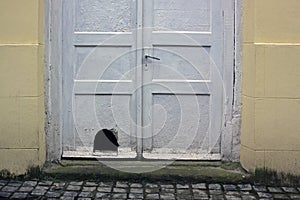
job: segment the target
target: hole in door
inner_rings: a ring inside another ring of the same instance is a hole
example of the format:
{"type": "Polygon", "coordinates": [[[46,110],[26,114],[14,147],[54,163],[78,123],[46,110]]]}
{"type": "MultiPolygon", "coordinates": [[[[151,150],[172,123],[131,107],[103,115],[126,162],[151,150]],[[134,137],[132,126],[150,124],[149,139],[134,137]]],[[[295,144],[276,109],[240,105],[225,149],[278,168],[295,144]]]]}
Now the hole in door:
{"type": "Polygon", "coordinates": [[[98,131],[96,135],[95,134],[94,144],[93,153],[100,152],[111,152],[109,151],[117,152],[120,145],[118,143],[118,133],[116,130],[112,129],[108,130],[109,129],[103,129],[99,131],[98,131]]]}

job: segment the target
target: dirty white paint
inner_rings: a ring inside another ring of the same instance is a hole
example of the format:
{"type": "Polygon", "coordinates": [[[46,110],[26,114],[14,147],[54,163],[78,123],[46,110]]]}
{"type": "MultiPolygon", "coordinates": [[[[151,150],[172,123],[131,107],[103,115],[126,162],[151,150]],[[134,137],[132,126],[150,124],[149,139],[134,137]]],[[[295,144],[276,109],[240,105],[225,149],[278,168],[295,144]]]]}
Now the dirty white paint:
{"type": "Polygon", "coordinates": [[[62,1],[57,1],[47,0],[45,5],[45,28],[45,40],[46,38],[45,47],[45,97],[46,125],[46,156],[47,162],[57,161],[61,159],[62,149],[62,82],[62,72],[61,74],[62,64],[61,62],[62,58],[62,19],[62,1]]]}
{"type": "Polygon", "coordinates": [[[136,64],[136,56],[128,53],[136,48],[135,36],[131,30],[132,26],[135,22],[135,14],[136,9],[131,0],[124,0],[120,1],[112,0],[108,1],[98,0],[74,0],[72,1],[63,1],[63,12],[64,16],[63,23],[63,76],[65,80],[63,84],[64,94],[64,107],[67,108],[63,118],[63,156],[67,157],[72,152],[79,152],[88,154],[92,156],[96,154],[93,150],[94,141],[96,133],[103,129],[117,128],[118,142],[120,145],[118,153],[113,152],[101,154],[107,156],[125,157],[119,154],[136,155],[136,132],[134,126],[136,123],[136,114],[135,103],[133,95],[136,73],[131,70],[136,64]]]}
{"type": "Polygon", "coordinates": [[[155,31],[167,30],[178,31],[185,31],[206,32],[210,32],[211,30],[212,15],[211,10],[211,0],[191,0],[187,1],[177,0],[155,0],[153,6],[153,26],[155,31]]]}
{"type": "Polygon", "coordinates": [[[132,5],[130,0],[75,0],[75,18],[76,16],[75,25],[75,31],[78,32],[130,32],[131,28],[132,18],[132,10],[131,5],[132,5]]]}
{"type": "Polygon", "coordinates": [[[240,147],[241,139],[240,141],[241,129],[241,124],[242,118],[241,120],[242,100],[242,45],[242,25],[243,1],[235,0],[235,13],[234,11],[235,21],[234,25],[235,27],[235,45],[234,58],[235,56],[234,70],[235,78],[234,76],[233,97],[233,105],[231,122],[232,126],[231,132],[232,134],[232,141],[231,150],[228,156],[225,156],[227,160],[239,161],[240,155],[240,147]]]}
{"type": "MultiPolygon", "coordinates": [[[[46,83],[49,87],[47,144],[48,160],[59,159],[62,152],[66,157],[133,157],[142,153],[148,158],[199,159],[220,159],[237,160],[239,141],[239,131],[240,95],[235,93],[240,86],[240,77],[236,77],[234,90],[233,87],[233,13],[234,2],[226,4],[219,0],[215,1],[203,0],[187,2],[180,0],[167,1],[163,0],[149,1],[135,1],[128,0],[116,1],[88,0],[64,1],[64,5],[72,5],[61,11],[61,2],[49,0],[48,4],[49,20],[52,30],[63,32],[64,36],[48,34],[51,41],[48,54],[49,65],[55,64],[55,68],[48,69],[50,81],[46,83]],[[118,125],[121,147],[118,155],[91,154],[91,146],[94,136],[99,128],[116,127],[115,118],[108,109],[112,100],[118,111],[118,125]],[[225,82],[226,100],[222,103],[224,93],[217,82],[216,74],[211,70],[208,56],[212,56],[225,82]],[[204,135],[220,130],[221,138],[214,139],[216,144],[211,149],[209,141],[203,139],[204,135]],[[161,57],[161,61],[151,60],[146,63],[143,58],[145,54],[161,57]],[[75,98],[65,92],[75,83],[75,98]],[[80,110],[74,116],[79,125],[74,130],[72,110],[80,110]],[[92,104],[97,107],[96,113],[88,112],[85,108],[92,104]],[[147,49],[133,54],[126,56],[126,52],[139,48],[147,49]],[[127,73],[131,66],[140,65],[143,60],[143,68],[131,71],[127,73]],[[73,59],[63,59],[63,64],[59,62],[60,52],[64,52],[64,56],[73,59]],[[77,76],[75,76],[83,62],[86,68],[77,76]],[[171,92],[161,87],[156,87],[157,83],[172,88],[171,92]],[[62,114],[61,109],[66,107],[68,112],[61,117],[53,118],[62,114]],[[135,88],[144,84],[144,91],[139,90],[134,92],[135,88]],[[97,44],[97,50],[90,54],[90,49],[97,44]],[[190,137],[185,134],[191,130],[196,132],[190,137]],[[65,83],[61,89],[61,80],[69,78],[65,83]],[[136,125],[150,124],[147,129],[136,125]],[[64,40],[64,51],[61,42],[61,37],[68,38],[64,40]],[[178,128],[178,120],[184,121],[183,125],[178,128]],[[193,108],[192,102],[196,102],[200,105],[193,108]],[[134,30],[143,26],[151,28],[134,30]],[[103,87],[94,87],[101,82],[103,87]],[[128,104],[132,110],[128,115],[128,104]],[[74,98],[74,107],[70,103],[74,98]],[[102,55],[101,60],[95,55],[102,55]],[[225,48],[229,53],[223,54],[225,48]],[[90,59],[84,60],[88,54],[90,59]],[[65,20],[62,26],[61,18],[65,20]],[[65,68],[69,65],[75,68],[65,68]],[[54,131],[53,125],[58,126],[54,131]],[[60,139],[63,133],[64,140],[60,139]],[[58,90],[63,92],[55,94],[58,90]],[[232,106],[233,99],[236,103],[232,106]],[[113,4],[119,4],[109,8],[113,4]],[[214,125],[212,129],[210,122],[214,125]],[[107,65],[111,66],[106,70],[107,65]],[[227,59],[222,59],[227,55],[227,59]]],[[[235,68],[240,71],[240,65],[235,68]]]]}
{"type": "Polygon", "coordinates": [[[223,62],[224,47],[222,5],[221,1],[213,0],[189,1],[171,0],[144,1],[144,26],[153,28],[144,29],[144,45],[146,53],[160,58],[161,60],[146,61],[147,67],[143,74],[144,80],[143,105],[144,113],[143,117],[144,131],[143,150],[145,158],[159,158],[163,155],[173,155],[168,158],[179,159],[187,158],[194,159],[205,159],[205,154],[217,154],[210,159],[220,157],[221,151],[220,139],[223,121],[223,104],[225,93],[223,89],[225,83],[230,83],[230,78],[223,76],[226,68],[223,62]]]}

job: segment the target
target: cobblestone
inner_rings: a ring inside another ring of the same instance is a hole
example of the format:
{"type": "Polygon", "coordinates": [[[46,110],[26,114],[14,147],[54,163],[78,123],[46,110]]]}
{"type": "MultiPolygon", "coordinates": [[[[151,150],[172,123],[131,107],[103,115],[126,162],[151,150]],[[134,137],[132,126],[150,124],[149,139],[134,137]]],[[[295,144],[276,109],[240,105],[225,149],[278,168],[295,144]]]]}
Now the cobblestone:
{"type": "Polygon", "coordinates": [[[252,189],[252,188],[251,184],[239,184],[238,186],[241,191],[251,191],[252,189]]]}
{"type": "Polygon", "coordinates": [[[163,184],[162,183],[161,188],[169,189],[173,189],[174,187],[174,185],[170,184],[163,184]]]}
{"type": "Polygon", "coordinates": [[[66,192],[64,192],[63,196],[66,197],[76,197],[78,194],[78,192],[68,191],[66,192]]]}
{"type": "Polygon", "coordinates": [[[242,195],[242,199],[245,200],[256,200],[257,199],[254,195],[250,194],[246,195],[242,195]]]}
{"type": "Polygon", "coordinates": [[[159,194],[147,194],[146,197],[146,199],[159,199],[159,194]]]}
{"type": "Polygon", "coordinates": [[[14,199],[25,199],[28,195],[28,193],[23,193],[17,192],[13,194],[11,198],[14,199]]]}
{"type": "Polygon", "coordinates": [[[55,183],[50,187],[50,191],[58,191],[63,190],[66,184],[64,183],[55,183]]]}
{"type": "Polygon", "coordinates": [[[268,191],[272,193],[281,193],[282,191],[283,190],[278,187],[268,187],[268,191]]]}
{"type": "Polygon", "coordinates": [[[130,193],[143,193],[143,188],[131,188],[130,191],[130,193]]]}
{"type": "Polygon", "coordinates": [[[226,195],[225,195],[226,199],[235,200],[240,200],[243,198],[234,196],[226,195]]]}
{"type": "Polygon", "coordinates": [[[8,185],[10,186],[19,187],[24,183],[20,181],[9,181],[8,185]]]}
{"type": "Polygon", "coordinates": [[[86,183],[83,185],[88,186],[94,187],[93,186],[95,187],[99,185],[98,184],[94,182],[84,182],[86,183]]]}
{"type": "Polygon", "coordinates": [[[42,181],[38,183],[38,185],[43,186],[50,186],[54,183],[51,181],[42,181]]]}
{"type": "Polygon", "coordinates": [[[112,194],[112,199],[126,199],[127,198],[127,194],[125,193],[114,193],[116,194],[112,194]]]}
{"type": "Polygon", "coordinates": [[[158,188],[158,185],[157,184],[153,184],[147,183],[146,186],[146,188],[158,188]]]}
{"type": "Polygon", "coordinates": [[[272,198],[272,195],[269,193],[259,192],[257,193],[260,198],[272,198]]]}
{"type": "Polygon", "coordinates": [[[274,199],[289,199],[288,195],[284,194],[275,194],[273,195],[274,199]]]}
{"type": "Polygon", "coordinates": [[[300,194],[299,187],[280,187],[246,184],[221,184],[197,183],[192,183],[188,182],[182,183],[171,183],[166,181],[162,183],[138,182],[117,181],[115,182],[76,182],[56,183],[49,181],[26,181],[22,182],[18,181],[10,181],[0,180],[0,199],[64,199],[80,199],[84,200],[93,199],[153,199],[177,200],[182,199],[186,200],[191,199],[223,199],[236,200],[240,199],[244,200],[265,199],[300,199],[300,194]]]}
{"type": "Polygon", "coordinates": [[[0,180],[0,186],[3,186],[7,184],[9,182],[5,180],[0,180]]]}
{"type": "Polygon", "coordinates": [[[222,190],[209,190],[209,193],[212,195],[221,195],[223,193],[222,190]]]}
{"type": "Polygon", "coordinates": [[[113,183],[114,182],[100,182],[99,185],[101,187],[112,187],[113,183]]]}
{"type": "Polygon", "coordinates": [[[49,186],[41,186],[39,185],[34,188],[37,190],[48,190],[49,188],[49,186]]]}
{"type": "Polygon", "coordinates": [[[225,194],[229,196],[240,197],[241,196],[239,192],[231,191],[229,192],[228,192],[225,194]]]}
{"type": "Polygon", "coordinates": [[[123,188],[127,188],[128,187],[128,183],[122,182],[116,182],[115,188],[116,187],[123,188]]]}
{"type": "Polygon", "coordinates": [[[208,195],[206,191],[197,189],[193,189],[193,193],[194,199],[203,199],[204,197],[204,199],[208,198],[208,195]]]}
{"type": "Polygon", "coordinates": [[[31,195],[36,196],[43,196],[47,191],[46,190],[34,189],[31,193],[31,195]]]}
{"type": "Polygon", "coordinates": [[[109,193],[103,193],[99,192],[101,193],[96,193],[96,198],[102,198],[100,199],[110,198],[111,194],[109,193]]]}
{"type": "Polygon", "coordinates": [[[233,185],[223,185],[224,190],[227,191],[233,191],[237,190],[237,186],[233,185]]]}
{"type": "Polygon", "coordinates": [[[36,181],[25,181],[22,186],[25,187],[34,187],[39,183],[36,181]]]}
{"type": "Polygon", "coordinates": [[[93,196],[93,193],[91,192],[81,192],[79,195],[79,197],[90,198],[94,197],[93,196]]]}
{"type": "Polygon", "coordinates": [[[72,185],[77,186],[82,186],[83,185],[83,181],[79,182],[71,182],[68,184],[72,185]]]}
{"type": "Polygon", "coordinates": [[[206,188],[206,184],[204,183],[201,183],[197,184],[192,184],[192,188],[200,189],[205,190],[206,188]]]}
{"type": "Polygon", "coordinates": [[[30,192],[35,188],[33,187],[25,187],[27,186],[23,187],[24,186],[20,187],[18,191],[21,192],[30,192]]]}
{"type": "Polygon", "coordinates": [[[258,185],[260,186],[253,186],[253,189],[258,192],[266,192],[267,191],[266,186],[262,186],[258,185]]]}
{"type": "Polygon", "coordinates": [[[177,190],[177,194],[180,195],[189,195],[191,192],[189,190],[185,189],[180,189],[182,190],[177,190]]]}
{"type": "Polygon", "coordinates": [[[142,188],[144,186],[141,184],[137,183],[133,183],[129,186],[132,188],[142,188]]]}
{"type": "Polygon", "coordinates": [[[19,188],[17,187],[10,186],[6,186],[2,188],[1,191],[6,192],[14,192],[19,188]]]}
{"type": "Polygon", "coordinates": [[[79,191],[81,188],[81,186],[71,185],[69,185],[66,190],[73,191],[79,191]]]}
{"type": "Polygon", "coordinates": [[[0,192],[0,198],[8,198],[11,194],[12,193],[6,192],[0,192]]]}
{"type": "Polygon", "coordinates": [[[130,199],[143,199],[143,194],[134,193],[130,193],[129,196],[130,199]]]}
{"type": "Polygon", "coordinates": [[[92,187],[94,186],[90,187],[91,186],[88,187],[86,187],[86,186],[81,189],[83,190],[81,191],[92,192],[96,190],[96,187],[92,187]]]}
{"type": "Polygon", "coordinates": [[[179,189],[185,189],[189,188],[189,185],[185,184],[184,185],[180,184],[176,184],[176,188],[179,189]]]}
{"type": "Polygon", "coordinates": [[[111,187],[99,187],[98,186],[97,191],[102,192],[107,192],[105,193],[111,192],[111,187]]]}
{"type": "Polygon", "coordinates": [[[171,199],[175,199],[175,195],[171,193],[164,193],[166,194],[161,194],[160,197],[161,199],[165,199],[170,200],[171,199]]]}
{"type": "Polygon", "coordinates": [[[61,196],[61,192],[52,192],[50,191],[46,193],[46,197],[51,198],[57,198],[61,196]]]}
{"type": "Polygon", "coordinates": [[[75,200],[75,197],[62,196],[60,199],[63,200],[75,200]]]}
{"type": "Polygon", "coordinates": [[[126,189],[122,188],[114,188],[113,191],[115,193],[125,193],[128,191],[126,189]]]}
{"type": "Polygon", "coordinates": [[[207,187],[211,190],[220,190],[221,189],[221,185],[219,184],[209,184],[209,187],[207,187]]]}
{"type": "Polygon", "coordinates": [[[291,194],[289,195],[291,199],[298,199],[299,200],[300,198],[300,194],[291,194]]]}
{"type": "Polygon", "coordinates": [[[297,193],[297,192],[296,188],[288,187],[282,187],[283,190],[288,193],[297,193]]]}
{"type": "Polygon", "coordinates": [[[159,188],[146,188],[145,191],[147,193],[158,193],[159,192],[159,188]]]}
{"type": "Polygon", "coordinates": [[[161,188],[161,191],[167,193],[175,193],[175,189],[163,188],[161,188]]]}

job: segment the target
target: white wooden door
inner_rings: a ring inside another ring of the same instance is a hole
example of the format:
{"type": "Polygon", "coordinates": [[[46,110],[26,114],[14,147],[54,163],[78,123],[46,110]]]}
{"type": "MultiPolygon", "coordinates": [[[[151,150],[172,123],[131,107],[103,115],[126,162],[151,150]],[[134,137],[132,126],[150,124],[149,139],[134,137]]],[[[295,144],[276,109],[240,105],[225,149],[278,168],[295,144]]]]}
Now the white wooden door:
{"type": "Polygon", "coordinates": [[[63,90],[64,98],[63,157],[138,157],[166,159],[220,159],[221,142],[220,138],[223,120],[224,84],[233,80],[223,80],[224,66],[224,32],[221,0],[80,0],[64,0],[63,36],[64,40],[63,71],[64,77],[63,90]],[[108,129],[113,128],[117,129],[119,145],[118,152],[93,152],[94,138],[98,131],[104,128],[108,129]]]}
{"type": "Polygon", "coordinates": [[[137,75],[134,69],[137,60],[135,51],[136,47],[136,35],[135,31],[136,23],[136,5],[134,0],[63,0],[63,7],[63,78],[64,115],[63,132],[63,157],[72,157],[136,157],[136,126],[137,122],[136,99],[135,87],[137,83],[136,80],[137,75]],[[119,146],[118,152],[102,151],[94,151],[96,134],[103,129],[112,129],[116,129],[119,146]]]}
{"type": "Polygon", "coordinates": [[[223,64],[223,37],[222,4],[221,0],[156,0],[152,1],[144,1],[144,42],[145,54],[155,57],[145,59],[144,74],[144,90],[143,99],[144,113],[143,117],[144,127],[143,154],[145,158],[188,159],[220,159],[220,137],[222,125],[223,103],[223,86],[222,82],[223,64]]]}

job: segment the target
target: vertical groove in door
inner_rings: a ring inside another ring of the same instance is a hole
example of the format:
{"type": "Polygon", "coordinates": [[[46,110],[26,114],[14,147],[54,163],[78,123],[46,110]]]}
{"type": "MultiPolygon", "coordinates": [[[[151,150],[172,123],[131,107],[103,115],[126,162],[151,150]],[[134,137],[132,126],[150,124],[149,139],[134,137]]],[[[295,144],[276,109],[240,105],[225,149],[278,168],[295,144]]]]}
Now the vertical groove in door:
{"type": "Polygon", "coordinates": [[[142,158],[142,148],[143,137],[142,132],[143,132],[142,128],[143,126],[142,117],[143,115],[142,110],[143,106],[142,98],[143,90],[142,86],[143,78],[142,72],[143,74],[143,49],[142,51],[143,45],[143,0],[136,0],[137,6],[137,17],[136,38],[136,59],[137,57],[136,65],[135,67],[137,76],[136,79],[136,86],[135,91],[136,91],[137,113],[137,127],[136,125],[137,133],[137,158],[140,159],[142,158]]]}

